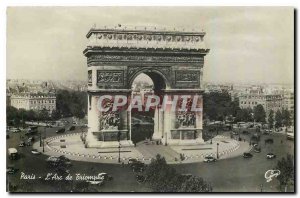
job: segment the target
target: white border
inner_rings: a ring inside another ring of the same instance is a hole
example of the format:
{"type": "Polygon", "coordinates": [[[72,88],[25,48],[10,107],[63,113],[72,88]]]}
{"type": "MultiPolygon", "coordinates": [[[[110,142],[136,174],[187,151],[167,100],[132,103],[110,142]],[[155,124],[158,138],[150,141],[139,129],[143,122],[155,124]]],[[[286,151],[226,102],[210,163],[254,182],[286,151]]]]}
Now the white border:
{"type": "MultiPolygon", "coordinates": [[[[1,26],[0,37],[1,41],[0,54],[0,76],[1,80],[0,87],[1,94],[0,101],[1,105],[0,111],[0,115],[1,121],[0,130],[2,134],[0,139],[2,147],[1,152],[6,151],[6,139],[4,138],[5,134],[5,102],[6,94],[5,90],[6,82],[6,10],[7,6],[292,6],[299,9],[299,1],[295,0],[274,0],[270,1],[262,0],[253,0],[249,1],[237,0],[226,0],[221,1],[217,0],[204,0],[200,1],[194,0],[184,0],[180,1],[176,0],[124,0],[126,1],[116,0],[99,1],[93,0],[81,0],[77,1],[65,0],[54,0],[50,1],[40,0],[2,0],[0,3],[0,22],[1,26]]],[[[6,192],[6,174],[4,171],[6,168],[6,163],[2,162],[1,165],[1,192],[1,197],[7,197],[11,195],[6,192]]],[[[252,196],[258,197],[262,197],[267,196],[262,194],[253,194],[252,196]]],[[[111,195],[96,194],[96,196],[107,197],[111,195]]],[[[51,196],[62,197],[66,195],[61,195],[47,194],[51,196]]],[[[166,196],[164,195],[151,194],[152,196],[159,197],[166,196]]],[[[141,196],[140,194],[134,195],[133,193],[128,196],[141,196]]],[[[297,91],[299,94],[299,86],[297,82],[297,91]]],[[[297,171],[299,173],[299,164],[298,162],[297,171]]],[[[208,196],[206,195],[202,195],[196,194],[196,196],[208,196]]],[[[299,50],[296,55],[299,57],[299,50]]],[[[215,197],[219,194],[216,194],[211,197],[215,197]]],[[[124,196],[124,194],[119,194],[120,196],[124,196]]],[[[297,123],[300,119],[298,116],[297,123]]],[[[4,153],[1,157],[5,157],[4,153]]],[[[174,196],[170,194],[169,194],[168,196],[174,196]]],[[[299,142],[299,136],[297,140],[299,142]]],[[[297,179],[297,185],[299,182],[297,179]]],[[[40,194],[36,195],[40,197],[40,194]]],[[[298,20],[297,25],[298,27],[298,20]]]]}

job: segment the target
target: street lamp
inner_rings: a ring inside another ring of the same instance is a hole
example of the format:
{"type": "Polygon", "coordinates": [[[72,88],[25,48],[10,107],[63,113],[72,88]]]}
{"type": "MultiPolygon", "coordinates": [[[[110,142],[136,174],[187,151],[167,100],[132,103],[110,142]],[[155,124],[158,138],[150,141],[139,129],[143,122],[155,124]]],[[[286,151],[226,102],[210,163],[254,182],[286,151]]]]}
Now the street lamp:
{"type": "Polygon", "coordinates": [[[42,145],[42,131],[40,131],[40,148],[42,145]]]}
{"type": "Polygon", "coordinates": [[[218,149],[219,143],[217,143],[217,159],[219,159],[218,149]]]}
{"type": "Polygon", "coordinates": [[[118,138],[118,142],[119,142],[118,150],[119,148],[118,153],[119,153],[118,160],[119,164],[121,162],[120,153],[121,146],[120,141],[121,133],[122,132],[118,131],[118,136],[117,134],[118,138]]]}
{"type": "Polygon", "coordinates": [[[43,138],[43,154],[45,152],[44,143],[45,142],[45,138],[43,138]]]}
{"type": "Polygon", "coordinates": [[[46,133],[46,128],[45,126],[44,131],[43,143],[43,154],[45,152],[45,148],[44,147],[45,147],[44,143],[45,145],[46,133]]]}

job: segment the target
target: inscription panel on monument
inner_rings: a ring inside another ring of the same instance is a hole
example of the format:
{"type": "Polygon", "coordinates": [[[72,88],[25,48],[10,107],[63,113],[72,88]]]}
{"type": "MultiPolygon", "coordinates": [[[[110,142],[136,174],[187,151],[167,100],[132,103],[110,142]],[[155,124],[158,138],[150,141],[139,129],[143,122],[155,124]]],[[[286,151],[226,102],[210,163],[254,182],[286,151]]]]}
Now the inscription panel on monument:
{"type": "Polygon", "coordinates": [[[200,71],[198,70],[187,71],[183,70],[176,70],[175,73],[175,82],[176,84],[181,83],[187,83],[198,84],[200,81],[200,71]]]}
{"type": "Polygon", "coordinates": [[[97,85],[109,84],[110,85],[123,85],[124,83],[124,71],[120,70],[111,70],[109,71],[97,70],[97,85]]]}

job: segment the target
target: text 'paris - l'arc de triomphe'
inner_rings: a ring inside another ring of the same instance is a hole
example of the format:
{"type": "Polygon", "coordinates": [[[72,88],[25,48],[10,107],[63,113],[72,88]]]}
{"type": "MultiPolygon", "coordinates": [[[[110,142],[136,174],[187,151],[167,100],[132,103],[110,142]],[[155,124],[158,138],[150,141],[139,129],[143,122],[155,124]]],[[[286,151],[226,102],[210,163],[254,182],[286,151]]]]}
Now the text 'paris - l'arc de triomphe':
{"type": "MultiPolygon", "coordinates": [[[[172,98],[176,95],[187,95],[198,96],[200,99],[196,106],[203,108],[202,96],[203,92],[202,81],[204,61],[204,56],[210,51],[205,47],[204,40],[205,32],[201,31],[196,31],[178,30],[174,29],[170,30],[147,27],[139,28],[135,27],[131,28],[118,26],[111,28],[106,27],[90,29],[86,36],[88,40],[88,44],[83,53],[87,57],[88,89],[88,132],[85,139],[86,147],[118,147],[119,143],[123,146],[132,146],[131,135],[131,111],[126,110],[101,112],[98,107],[99,98],[104,95],[109,95],[113,97],[117,95],[125,96],[129,99],[132,95],[131,87],[134,80],[139,74],[143,73],[149,76],[152,80],[154,84],[154,93],[160,96],[172,98]]],[[[168,109],[161,111],[161,105],[157,105],[154,116],[154,131],[152,139],[161,141],[164,145],[190,145],[203,143],[202,134],[202,111],[193,112],[172,110],[168,109]]]]}

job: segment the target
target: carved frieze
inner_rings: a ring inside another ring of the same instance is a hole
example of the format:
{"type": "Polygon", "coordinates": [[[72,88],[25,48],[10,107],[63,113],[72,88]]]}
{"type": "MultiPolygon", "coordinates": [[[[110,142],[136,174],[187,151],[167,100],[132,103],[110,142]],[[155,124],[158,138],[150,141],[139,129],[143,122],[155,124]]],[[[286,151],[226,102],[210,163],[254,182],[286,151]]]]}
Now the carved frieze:
{"type": "Polygon", "coordinates": [[[178,83],[199,83],[200,81],[200,71],[198,70],[176,70],[175,73],[175,82],[178,83]]]}
{"type": "Polygon", "coordinates": [[[93,63],[99,64],[103,63],[114,62],[123,62],[127,63],[129,62],[154,63],[197,63],[201,66],[203,66],[204,60],[204,58],[200,56],[155,56],[135,55],[123,55],[125,56],[119,55],[107,55],[99,54],[97,55],[93,55],[89,56],[87,61],[89,66],[90,65],[94,65],[93,63]]]}

